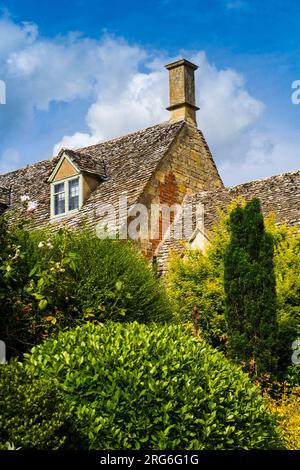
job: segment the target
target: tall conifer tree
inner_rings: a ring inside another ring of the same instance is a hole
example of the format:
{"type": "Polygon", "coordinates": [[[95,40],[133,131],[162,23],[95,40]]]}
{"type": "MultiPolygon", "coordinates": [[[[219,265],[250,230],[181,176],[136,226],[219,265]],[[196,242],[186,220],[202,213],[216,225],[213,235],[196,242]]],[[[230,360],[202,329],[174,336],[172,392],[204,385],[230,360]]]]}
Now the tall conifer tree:
{"type": "Polygon", "coordinates": [[[259,374],[276,371],[277,359],[276,354],[277,344],[276,291],[273,258],[273,240],[271,235],[265,231],[263,216],[259,199],[254,198],[243,207],[239,206],[232,211],[229,218],[230,240],[225,255],[224,281],[226,301],[226,318],[228,329],[230,355],[239,362],[245,363],[247,369],[254,369],[259,374]]]}

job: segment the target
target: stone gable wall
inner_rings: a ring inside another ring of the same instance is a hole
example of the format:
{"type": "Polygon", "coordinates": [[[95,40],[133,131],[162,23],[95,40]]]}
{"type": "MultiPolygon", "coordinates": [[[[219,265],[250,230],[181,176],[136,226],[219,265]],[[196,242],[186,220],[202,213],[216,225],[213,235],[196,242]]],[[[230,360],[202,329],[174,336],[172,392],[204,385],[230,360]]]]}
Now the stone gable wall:
{"type": "MultiPolygon", "coordinates": [[[[151,204],[166,204],[170,206],[174,204],[181,204],[187,194],[191,195],[199,192],[215,188],[222,188],[223,184],[209,150],[201,132],[194,125],[186,124],[180,132],[172,146],[161,162],[147,185],[143,194],[139,201],[150,209],[151,204]]],[[[160,214],[159,225],[159,240],[141,240],[141,248],[143,253],[148,259],[156,254],[156,250],[160,242],[165,235],[162,231],[163,221],[160,214]]],[[[170,222],[174,221],[171,213],[170,222]]]]}

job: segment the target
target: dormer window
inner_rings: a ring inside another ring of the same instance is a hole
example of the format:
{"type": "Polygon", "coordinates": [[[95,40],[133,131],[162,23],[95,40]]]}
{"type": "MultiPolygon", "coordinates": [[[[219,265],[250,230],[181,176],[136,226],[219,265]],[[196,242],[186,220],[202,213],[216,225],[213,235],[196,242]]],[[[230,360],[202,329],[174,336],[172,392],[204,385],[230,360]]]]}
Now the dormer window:
{"type": "Polygon", "coordinates": [[[105,170],[102,160],[94,159],[90,156],[86,155],[81,155],[71,150],[63,149],[59,155],[59,159],[48,180],[51,188],[51,204],[50,217],[54,220],[74,214],[79,211],[84,203],[89,197],[92,192],[99,186],[100,182],[104,180],[105,170]]]}
{"type": "Polygon", "coordinates": [[[80,190],[81,184],[81,174],[76,177],[66,178],[65,180],[57,182],[52,183],[51,206],[51,217],[57,217],[71,213],[75,212],[80,208],[82,199],[80,190]]]}

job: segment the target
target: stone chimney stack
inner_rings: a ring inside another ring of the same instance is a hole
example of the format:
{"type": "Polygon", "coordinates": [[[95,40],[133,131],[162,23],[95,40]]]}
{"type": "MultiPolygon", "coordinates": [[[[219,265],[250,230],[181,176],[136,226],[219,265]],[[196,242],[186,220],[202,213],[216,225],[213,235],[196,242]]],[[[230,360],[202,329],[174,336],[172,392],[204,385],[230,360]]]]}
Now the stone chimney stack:
{"type": "Polygon", "coordinates": [[[198,67],[194,64],[184,59],[166,65],[166,67],[169,71],[169,84],[170,106],[166,109],[171,112],[170,120],[178,120],[183,119],[197,126],[196,117],[196,112],[199,108],[196,106],[195,93],[195,84],[194,73],[198,67]]]}

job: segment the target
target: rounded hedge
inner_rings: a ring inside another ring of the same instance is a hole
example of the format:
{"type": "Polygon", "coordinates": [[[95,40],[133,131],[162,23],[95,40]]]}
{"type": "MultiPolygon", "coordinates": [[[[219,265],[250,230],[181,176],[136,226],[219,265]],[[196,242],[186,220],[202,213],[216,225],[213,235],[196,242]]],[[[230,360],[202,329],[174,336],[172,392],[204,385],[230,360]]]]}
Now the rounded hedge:
{"type": "Polygon", "coordinates": [[[148,326],[139,323],[123,324],[109,322],[101,325],[87,324],[48,340],[42,345],[34,348],[31,354],[27,354],[23,363],[12,362],[0,368],[0,383],[2,444],[9,441],[16,447],[45,449],[49,448],[110,450],[117,449],[266,449],[281,447],[275,425],[257,388],[240,368],[232,364],[222,355],[178,325],[148,326]]]}

